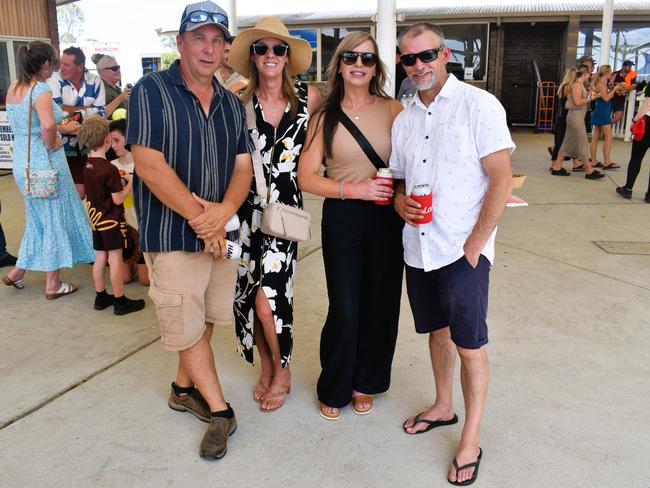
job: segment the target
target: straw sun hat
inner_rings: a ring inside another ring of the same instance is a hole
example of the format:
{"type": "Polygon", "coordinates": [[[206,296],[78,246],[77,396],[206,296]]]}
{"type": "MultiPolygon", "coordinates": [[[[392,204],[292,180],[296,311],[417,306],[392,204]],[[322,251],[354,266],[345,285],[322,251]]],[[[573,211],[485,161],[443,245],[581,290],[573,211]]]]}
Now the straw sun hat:
{"type": "Polygon", "coordinates": [[[312,60],[312,51],[309,42],[290,35],[286,26],[277,17],[270,16],[261,18],[254,28],[245,30],[238,34],[231,46],[229,63],[234,70],[246,78],[250,77],[250,46],[260,39],[268,37],[279,39],[289,46],[289,57],[287,67],[290,76],[295,76],[304,72],[310,67],[312,60]]]}

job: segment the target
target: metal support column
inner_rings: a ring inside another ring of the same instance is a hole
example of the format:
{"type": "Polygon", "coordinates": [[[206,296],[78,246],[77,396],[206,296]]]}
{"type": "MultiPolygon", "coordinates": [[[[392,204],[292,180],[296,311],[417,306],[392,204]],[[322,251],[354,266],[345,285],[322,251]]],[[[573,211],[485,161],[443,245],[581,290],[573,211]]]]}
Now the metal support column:
{"type": "Polygon", "coordinates": [[[379,48],[379,56],[386,65],[387,75],[387,81],[384,87],[385,91],[390,94],[394,94],[395,76],[395,52],[397,27],[396,22],[396,0],[377,0],[377,33],[376,37],[379,48]]]}
{"type": "Polygon", "coordinates": [[[614,8],[614,0],[605,0],[603,14],[602,27],[601,29],[602,33],[600,49],[600,54],[599,65],[610,65],[610,59],[611,44],[614,8]]]}
{"type": "Polygon", "coordinates": [[[225,9],[227,11],[229,20],[229,30],[232,35],[235,36],[238,34],[238,27],[236,7],[236,0],[229,0],[226,2],[225,9]]]}

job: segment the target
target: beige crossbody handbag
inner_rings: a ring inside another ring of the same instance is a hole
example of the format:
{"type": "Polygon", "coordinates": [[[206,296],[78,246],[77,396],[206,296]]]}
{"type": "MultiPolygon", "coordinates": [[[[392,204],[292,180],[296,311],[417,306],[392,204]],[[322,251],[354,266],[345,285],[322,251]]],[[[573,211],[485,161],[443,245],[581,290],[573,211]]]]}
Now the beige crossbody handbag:
{"type": "Polygon", "coordinates": [[[268,188],[264,176],[262,160],[259,147],[259,132],[256,125],[256,119],[252,99],[246,105],[248,127],[251,131],[251,138],[254,144],[254,150],[252,154],[253,166],[257,192],[261,199],[263,212],[262,216],[261,229],[265,234],[296,242],[304,241],[310,238],[310,214],[305,210],[282,203],[268,203],[268,188]]]}

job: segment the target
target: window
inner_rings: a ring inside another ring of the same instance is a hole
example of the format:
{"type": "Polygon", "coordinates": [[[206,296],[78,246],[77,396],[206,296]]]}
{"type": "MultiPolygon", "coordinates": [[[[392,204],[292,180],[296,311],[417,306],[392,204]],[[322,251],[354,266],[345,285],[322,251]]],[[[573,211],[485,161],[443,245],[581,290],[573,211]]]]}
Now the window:
{"type": "Polygon", "coordinates": [[[316,81],[317,77],[317,39],[318,33],[317,29],[290,29],[289,32],[291,36],[297,37],[306,41],[309,42],[312,52],[312,63],[308,70],[304,73],[298,75],[298,78],[304,81],[316,81]]]}
{"type": "MultiPolygon", "coordinates": [[[[650,27],[626,24],[617,24],[612,27],[611,51],[609,57],[609,63],[614,71],[621,69],[623,61],[630,60],[635,63],[633,68],[637,73],[637,81],[645,80],[650,81],[650,27]]],[[[589,54],[599,63],[600,57],[602,32],[600,26],[585,25],[580,27],[578,42],[577,58],[589,54]]]]}
{"type": "Polygon", "coordinates": [[[28,41],[13,41],[13,51],[14,59],[16,62],[16,67],[15,72],[16,80],[18,77],[18,68],[17,64],[18,58],[18,52],[20,47],[28,44],[28,41]]]}
{"type": "MultiPolygon", "coordinates": [[[[488,44],[488,24],[470,24],[466,25],[438,24],[445,36],[445,45],[450,48],[451,56],[447,66],[447,70],[461,80],[470,81],[486,81],[488,44]]],[[[409,26],[399,26],[398,31],[398,36],[402,34],[409,26]]]]}
{"type": "Polygon", "coordinates": [[[142,57],[141,60],[142,70],[142,74],[145,75],[152,72],[156,72],[161,70],[161,57],[142,57]]]}
{"type": "Polygon", "coordinates": [[[342,27],[337,27],[335,28],[321,28],[321,57],[322,61],[321,68],[321,80],[326,82],[327,78],[326,72],[329,64],[340,41],[350,33],[356,31],[371,32],[369,27],[348,28],[342,27]]]}

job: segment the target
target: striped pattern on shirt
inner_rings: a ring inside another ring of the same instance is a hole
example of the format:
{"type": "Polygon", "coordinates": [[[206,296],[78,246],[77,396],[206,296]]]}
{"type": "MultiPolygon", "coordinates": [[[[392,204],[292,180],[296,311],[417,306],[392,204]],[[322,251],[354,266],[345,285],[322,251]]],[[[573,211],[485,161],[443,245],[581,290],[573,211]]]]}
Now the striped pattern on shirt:
{"type": "MultiPolygon", "coordinates": [[[[232,176],[236,156],[252,151],[252,143],[248,135],[245,110],[238,98],[213,81],[214,92],[208,116],[197,98],[186,86],[179,68],[181,62],[177,61],[168,70],[152,73],[141,79],[133,88],[129,101],[127,137],[127,143],[141,145],[161,152],[169,165],[188,189],[207,201],[221,202],[232,176]]],[[[140,227],[141,249],[146,252],[165,252],[176,251],[199,252],[203,250],[203,244],[184,218],[161,203],[142,180],[134,176],[134,199],[140,227]]]]}
{"type": "MultiPolygon", "coordinates": [[[[48,85],[51,87],[53,100],[57,105],[70,105],[80,107],[95,107],[98,111],[97,115],[105,116],[105,93],[104,84],[100,77],[89,72],[85,72],[80,89],[78,91],[70,81],[62,80],[59,72],[55,72],[52,77],[47,80],[48,85]]],[[[75,148],[77,145],[77,137],[62,135],[62,142],[64,143],[66,153],[75,153],[75,148]]]]}

